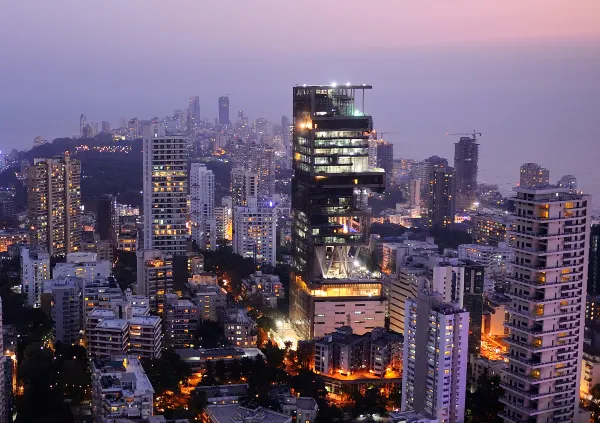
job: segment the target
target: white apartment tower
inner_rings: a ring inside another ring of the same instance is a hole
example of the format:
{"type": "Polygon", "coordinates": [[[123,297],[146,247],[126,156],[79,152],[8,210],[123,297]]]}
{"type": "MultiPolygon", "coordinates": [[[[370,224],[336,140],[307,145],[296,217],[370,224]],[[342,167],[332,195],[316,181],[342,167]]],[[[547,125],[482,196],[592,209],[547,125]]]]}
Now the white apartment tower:
{"type": "Polygon", "coordinates": [[[567,188],[520,188],[514,188],[516,193],[515,202],[516,215],[513,227],[508,233],[515,255],[512,273],[509,277],[511,302],[509,308],[511,319],[505,325],[510,329],[509,344],[509,363],[503,378],[504,397],[500,400],[506,406],[501,416],[506,423],[519,422],[572,422],[577,420],[579,404],[579,390],[584,328],[584,318],[588,264],[589,228],[588,211],[590,196],[569,193],[567,188]]]}
{"type": "Polygon", "coordinates": [[[41,303],[41,296],[43,288],[43,281],[50,279],[50,258],[48,253],[31,251],[29,248],[22,248],[21,253],[21,292],[27,296],[27,305],[35,307],[39,307],[41,303]]]}
{"type": "Polygon", "coordinates": [[[190,215],[192,235],[192,239],[196,241],[200,248],[214,250],[216,246],[215,194],[215,180],[214,173],[203,164],[197,163],[192,163],[190,173],[190,215]]]}
{"type": "Polygon", "coordinates": [[[164,251],[172,255],[184,255],[186,251],[187,228],[186,227],[188,211],[187,206],[188,185],[187,176],[187,139],[179,136],[165,136],[165,126],[156,124],[144,126],[143,147],[143,172],[144,248],[164,251]]]}
{"type": "Polygon", "coordinates": [[[452,304],[443,303],[441,294],[424,290],[418,293],[417,298],[408,300],[406,306],[403,360],[402,397],[402,411],[414,410],[442,423],[464,423],[468,355],[469,313],[452,304]]]}
{"type": "Polygon", "coordinates": [[[258,206],[253,198],[248,206],[235,207],[233,235],[233,246],[234,252],[248,258],[252,258],[257,265],[268,264],[274,266],[276,265],[276,226],[277,214],[276,209],[271,203],[264,206],[258,206]]]}

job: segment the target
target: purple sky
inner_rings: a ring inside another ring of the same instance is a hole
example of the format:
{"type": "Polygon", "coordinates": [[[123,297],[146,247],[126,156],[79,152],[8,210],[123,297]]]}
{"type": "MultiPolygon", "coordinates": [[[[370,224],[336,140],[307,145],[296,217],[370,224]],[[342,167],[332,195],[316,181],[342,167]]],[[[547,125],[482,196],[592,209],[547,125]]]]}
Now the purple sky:
{"type": "Polygon", "coordinates": [[[595,181],[597,160],[600,155],[600,3],[596,0],[516,0],[494,1],[468,0],[437,1],[411,0],[170,0],[30,0],[3,3],[0,17],[0,149],[26,148],[37,134],[47,139],[78,133],[79,114],[85,113],[90,121],[108,120],[115,126],[120,116],[145,118],[163,116],[186,106],[189,95],[200,95],[203,118],[216,117],[218,96],[230,93],[232,113],[241,108],[251,118],[266,117],[277,122],[282,114],[291,115],[291,85],[305,83],[354,82],[374,85],[366,106],[379,130],[400,132],[388,138],[396,144],[396,156],[420,159],[434,153],[452,158],[452,140],[444,136],[445,132],[483,131],[480,180],[510,186],[516,181],[518,164],[534,160],[550,168],[552,180],[565,173],[574,173],[588,191],[600,193],[595,181]]]}

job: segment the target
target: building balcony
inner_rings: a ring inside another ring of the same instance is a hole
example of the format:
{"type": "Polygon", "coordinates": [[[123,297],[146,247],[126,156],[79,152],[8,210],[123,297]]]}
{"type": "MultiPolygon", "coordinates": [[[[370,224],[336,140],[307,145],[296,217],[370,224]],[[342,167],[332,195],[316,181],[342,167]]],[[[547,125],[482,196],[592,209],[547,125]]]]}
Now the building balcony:
{"type": "Polygon", "coordinates": [[[542,414],[551,413],[555,411],[559,411],[566,407],[564,406],[552,406],[547,408],[539,409],[541,408],[527,407],[523,406],[516,403],[511,402],[505,397],[500,397],[499,401],[509,407],[519,411],[530,416],[536,416],[542,414]]]}
{"type": "MultiPolygon", "coordinates": [[[[540,327],[534,327],[530,328],[516,325],[509,322],[505,322],[504,326],[512,330],[514,330],[529,334],[536,336],[543,335],[547,335],[560,334],[568,331],[569,329],[564,328],[560,328],[549,330],[544,330],[540,327]]],[[[573,336],[578,336],[574,335],[567,334],[562,337],[559,336],[559,339],[566,338],[573,336]]]]}
{"type": "Polygon", "coordinates": [[[516,237],[521,237],[541,239],[557,238],[561,238],[571,236],[577,234],[584,234],[585,232],[584,230],[578,231],[576,230],[568,232],[550,233],[539,232],[535,232],[513,229],[508,229],[507,232],[508,235],[512,235],[516,237]]]}
{"type": "Polygon", "coordinates": [[[499,385],[504,389],[525,397],[529,400],[536,400],[562,394],[565,391],[560,391],[554,390],[550,392],[545,392],[541,393],[534,389],[534,390],[525,391],[516,387],[503,382],[499,385]]]}
{"type": "Polygon", "coordinates": [[[565,364],[565,368],[571,368],[574,364],[570,361],[576,360],[576,358],[564,359],[559,359],[552,361],[548,361],[540,362],[509,354],[502,354],[511,361],[514,361],[525,365],[531,368],[536,369],[542,368],[550,366],[554,366],[560,364],[565,364]]]}
{"type": "Polygon", "coordinates": [[[572,342],[567,344],[557,345],[542,345],[538,346],[531,344],[524,343],[520,342],[507,338],[506,340],[509,344],[526,350],[535,353],[539,352],[548,351],[564,348],[566,346],[571,345],[576,345],[576,342],[572,342]]]}

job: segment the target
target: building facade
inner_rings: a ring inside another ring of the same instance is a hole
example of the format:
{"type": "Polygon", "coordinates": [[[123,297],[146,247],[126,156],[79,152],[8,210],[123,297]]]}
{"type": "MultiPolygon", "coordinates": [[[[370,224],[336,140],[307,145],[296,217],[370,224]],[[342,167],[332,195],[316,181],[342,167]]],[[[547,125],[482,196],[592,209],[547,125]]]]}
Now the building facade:
{"type": "Polygon", "coordinates": [[[463,137],[455,144],[454,169],[455,173],[454,177],[455,181],[455,206],[458,211],[465,211],[471,209],[476,201],[477,180],[478,168],[479,145],[475,133],[473,136],[463,137]]]}
{"type": "Polygon", "coordinates": [[[276,207],[271,203],[259,206],[253,199],[249,205],[244,207],[242,206],[235,208],[234,216],[233,247],[234,252],[244,257],[253,259],[257,265],[276,265],[276,234],[277,212],[276,207]]]}
{"type": "Polygon", "coordinates": [[[443,303],[441,294],[433,292],[421,291],[415,299],[407,300],[407,311],[405,321],[402,387],[402,411],[415,411],[447,423],[461,423],[465,421],[465,405],[468,359],[467,351],[468,329],[468,313],[454,305],[443,303]]]}
{"type": "Polygon", "coordinates": [[[198,245],[202,249],[216,249],[216,238],[215,201],[215,180],[214,173],[203,164],[197,163],[192,163],[190,173],[190,214],[192,238],[198,245]]]}
{"type": "Polygon", "coordinates": [[[535,163],[524,163],[520,168],[520,179],[519,186],[525,188],[544,187],[549,185],[549,171],[546,169],[535,163]]]}
{"type": "Polygon", "coordinates": [[[48,253],[44,252],[35,252],[24,246],[21,250],[21,292],[27,296],[27,305],[35,307],[40,307],[41,303],[41,297],[44,281],[50,279],[50,257],[48,253]]]}
{"type": "Polygon", "coordinates": [[[580,378],[584,328],[584,317],[589,239],[588,210],[590,200],[588,196],[569,193],[567,189],[551,187],[543,188],[528,188],[520,187],[516,190],[515,204],[516,212],[514,226],[509,232],[515,255],[508,294],[511,299],[508,309],[512,318],[506,325],[510,332],[508,366],[504,374],[502,386],[506,392],[501,401],[505,406],[501,416],[506,422],[574,422],[578,415],[580,378]]]}
{"type": "Polygon", "coordinates": [[[187,248],[187,239],[188,235],[187,226],[188,211],[187,202],[188,191],[187,168],[187,148],[188,140],[182,137],[174,136],[165,136],[165,130],[163,125],[148,125],[144,127],[143,146],[143,163],[144,249],[153,249],[163,251],[171,255],[185,255],[187,248]]]}
{"type": "Polygon", "coordinates": [[[61,255],[80,250],[82,228],[81,193],[81,163],[67,155],[63,157],[40,159],[35,159],[33,165],[29,167],[27,184],[28,194],[28,216],[30,231],[30,246],[34,249],[46,251],[51,255],[61,255]]]}
{"type": "MultiPolygon", "coordinates": [[[[369,141],[373,128],[372,117],[363,112],[357,98],[373,87],[365,85],[333,85],[328,86],[297,86],[293,88],[293,126],[294,176],[292,180],[292,272],[290,288],[290,318],[302,339],[309,339],[315,336],[316,318],[331,306],[345,307],[349,310],[356,304],[365,304],[382,303],[381,283],[361,281],[353,264],[356,250],[369,244],[370,215],[367,201],[368,191],[382,192],[385,188],[385,172],[377,170],[369,170],[369,141]]],[[[338,326],[346,325],[348,319],[342,318],[334,322],[338,326]]],[[[355,319],[350,319],[353,328],[355,319]]]]}
{"type": "Polygon", "coordinates": [[[428,182],[429,191],[428,202],[428,226],[431,228],[447,228],[454,224],[455,210],[455,196],[454,191],[455,187],[454,180],[454,170],[450,167],[435,167],[430,174],[430,178],[428,182]]]}
{"type": "Polygon", "coordinates": [[[150,298],[150,308],[158,313],[162,313],[164,307],[165,295],[173,290],[173,258],[164,252],[159,250],[139,250],[136,252],[137,258],[137,275],[136,294],[150,298]]]}

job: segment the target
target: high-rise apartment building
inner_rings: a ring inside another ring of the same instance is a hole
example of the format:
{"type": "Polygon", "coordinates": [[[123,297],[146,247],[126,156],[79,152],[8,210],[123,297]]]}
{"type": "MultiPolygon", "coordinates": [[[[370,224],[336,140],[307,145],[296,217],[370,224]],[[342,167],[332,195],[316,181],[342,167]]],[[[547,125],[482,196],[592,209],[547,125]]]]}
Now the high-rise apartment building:
{"type": "Polygon", "coordinates": [[[455,211],[454,176],[454,170],[449,167],[435,167],[430,174],[429,187],[428,216],[428,225],[432,228],[445,228],[449,227],[454,223],[455,211]]]}
{"type": "Polygon", "coordinates": [[[229,97],[227,96],[221,96],[218,101],[219,119],[219,124],[222,125],[229,125],[230,123],[229,112],[229,97]]]}
{"type": "Polygon", "coordinates": [[[467,348],[469,314],[455,305],[444,303],[441,294],[424,290],[418,293],[417,299],[408,300],[405,321],[402,388],[402,411],[414,410],[440,422],[461,423],[465,421],[465,405],[468,361],[467,348]]]}
{"type": "Polygon", "coordinates": [[[144,128],[143,145],[143,183],[144,229],[144,249],[151,249],[160,250],[172,255],[185,255],[187,248],[187,219],[188,215],[187,202],[188,191],[187,170],[187,139],[177,136],[165,136],[164,125],[148,125],[144,128]]]}
{"type": "Polygon", "coordinates": [[[377,326],[383,326],[384,310],[381,281],[360,279],[359,270],[354,264],[357,250],[369,244],[369,211],[367,201],[368,191],[384,192],[385,186],[385,172],[369,170],[368,155],[369,140],[373,127],[372,117],[366,114],[360,102],[366,91],[373,87],[366,85],[333,85],[297,86],[293,88],[293,119],[294,177],[292,181],[292,250],[293,270],[290,291],[290,319],[302,338],[309,339],[316,335],[320,326],[331,324],[335,327],[350,325],[359,335],[377,326]],[[368,321],[361,318],[360,307],[367,307],[373,312],[368,321]]]}
{"type": "Polygon", "coordinates": [[[391,279],[389,297],[389,329],[404,335],[406,308],[406,304],[407,300],[416,298],[419,290],[425,288],[427,281],[426,277],[427,271],[424,267],[408,266],[400,266],[395,276],[391,279]]]}
{"type": "Polygon", "coordinates": [[[424,195],[429,196],[429,191],[430,183],[432,176],[433,170],[437,168],[448,168],[449,164],[447,159],[434,155],[427,158],[413,167],[415,174],[414,176],[418,176],[421,181],[421,188],[424,195]]]}
{"type": "Polygon", "coordinates": [[[455,145],[454,170],[455,196],[456,195],[455,206],[458,211],[464,211],[470,209],[476,201],[477,180],[478,168],[479,145],[475,133],[473,136],[465,137],[460,137],[460,139],[455,145]]]}
{"type": "Polygon", "coordinates": [[[216,235],[216,240],[232,240],[233,228],[233,214],[232,197],[227,196],[222,198],[220,207],[215,207],[216,235]]]}
{"type": "Polygon", "coordinates": [[[68,277],[57,278],[46,282],[48,293],[51,298],[51,316],[53,323],[55,341],[59,341],[66,345],[77,345],[81,339],[81,333],[83,322],[82,307],[84,303],[82,300],[80,285],[78,278],[68,277]]]}
{"type": "Polygon", "coordinates": [[[173,257],[159,250],[136,250],[137,258],[137,277],[136,294],[150,298],[150,306],[153,311],[162,313],[166,294],[171,292],[173,288],[173,257]]]}
{"type": "Polygon", "coordinates": [[[260,164],[258,169],[259,181],[259,198],[262,200],[268,200],[272,199],[275,192],[275,151],[273,147],[269,145],[265,145],[261,148],[260,155],[260,164]]]}
{"type": "Polygon", "coordinates": [[[277,211],[276,207],[271,203],[263,205],[258,205],[255,198],[246,206],[235,207],[234,212],[233,237],[233,251],[243,256],[254,260],[257,265],[267,264],[272,266],[276,266],[276,233],[277,211]]]}
{"type": "Polygon", "coordinates": [[[41,303],[41,296],[43,288],[43,281],[50,279],[50,257],[48,253],[44,252],[37,252],[25,247],[21,249],[21,292],[27,296],[27,305],[35,307],[40,307],[41,303]]]}
{"type": "Polygon", "coordinates": [[[202,249],[216,249],[216,244],[215,196],[215,180],[214,173],[203,164],[197,163],[192,163],[190,173],[190,211],[192,238],[202,249]]]}
{"type": "Polygon", "coordinates": [[[507,243],[507,230],[510,226],[512,216],[501,214],[489,214],[477,213],[479,214],[472,215],[470,220],[471,226],[471,233],[474,243],[492,246],[497,246],[501,243],[507,243]]]}
{"type": "Polygon", "coordinates": [[[234,167],[231,172],[231,183],[232,205],[235,209],[236,206],[246,206],[251,198],[258,199],[259,179],[259,175],[256,173],[241,167],[234,167]]]}
{"type": "Polygon", "coordinates": [[[584,331],[584,313],[588,264],[590,196],[569,193],[568,189],[552,187],[540,188],[517,187],[514,201],[516,212],[513,228],[509,232],[515,256],[508,294],[511,299],[508,310],[512,319],[505,326],[510,330],[508,360],[508,367],[505,371],[502,385],[506,393],[500,401],[506,405],[501,416],[505,422],[574,422],[578,417],[580,376],[584,331]]]}
{"type": "Polygon", "coordinates": [[[29,166],[27,183],[28,193],[28,216],[30,228],[30,246],[34,249],[47,251],[51,255],[66,254],[80,249],[82,228],[81,217],[81,162],[67,155],[63,157],[41,159],[35,159],[33,166],[29,166]]]}
{"type": "Polygon", "coordinates": [[[535,163],[524,163],[520,168],[520,179],[519,186],[526,188],[541,187],[545,187],[549,185],[549,171],[546,169],[535,163]]]}
{"type": "Polygon", "coordinates": [[[109,241],[115,245],[117,235],[118,219],[116,212],[116,198],[112,195],[108,194],[100,197],[97,207],[96,224],[96,232],[99,236],[99,239],[109,241]]]}
{"type": "Polygon", "coordinates": [[[165,299],[164,325],[165,329],[165,342],[173,348],[187,348],[191,346],[193,341],[194,335],[199,323],[200,314],[198,306],[187,299],[181,299],[176,294],[168,293],[165,299]]]}

